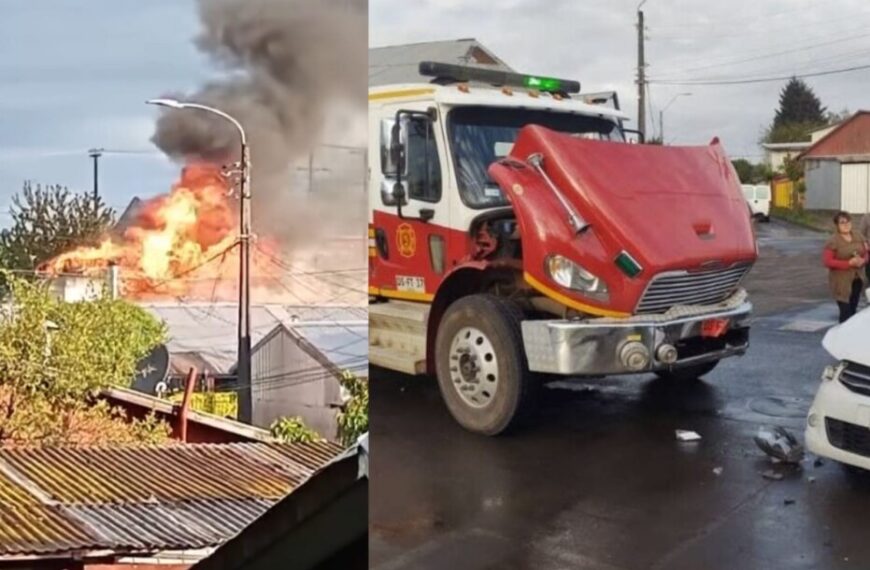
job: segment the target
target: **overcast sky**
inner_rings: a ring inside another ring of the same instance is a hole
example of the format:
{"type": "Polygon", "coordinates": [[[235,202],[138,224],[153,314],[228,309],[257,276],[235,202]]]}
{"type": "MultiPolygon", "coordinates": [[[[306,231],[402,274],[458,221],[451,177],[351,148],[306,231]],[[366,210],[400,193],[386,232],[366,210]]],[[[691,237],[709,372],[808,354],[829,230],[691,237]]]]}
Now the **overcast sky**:
{"type": "MultiPolygon", "coordinates": [[[[702,0],[646,0],[645,6],[647,75],[652,79],[731,79],[768,78],[870,64],[870,2],[864,0],[734,0],[715,2],[702,0]]],[[[370,0],[370,46],[378,46],[425,41],[475,37],[516,70],[579,79],[584,91],[617,90],[623,107],[635,121],[637,110],[636,66],[637,62],[636,9],[639,0],[502,0],[493,3],[476,0],[370,0]]],[[[679,93],[692,92],[674,101],[664,114],[665,140],[678,144],[705,144],[714,136],[719,136],[729,154],[760,161],[758,141],[762,129],[771,122],[784,81],[731,85],[649,85],[655,125],[646,124],[648,131],[658,132],[659,109],[679,93]]],[[[870,68],[847,73],[805,79],[829,110],[870,108],[870,68]]]]}
{"type": "Polygon", "coordinates": [[[92,188],[92,164],[86,150],[93,147],[143,152],[147,154],[106,154],[100,161],[101,187],[109,204],[121,210],[133,195],[148,196],[167,191],[179,170],[149,143],[157,110],[143,104],[146,99],[171,91],[193,89],[213,72],[213,67],[198,54],[191,42],[199,27],[193,0],[0,0],[0,189],[0,224],[8,223],[7,208],[11,194],[19,190],[24,179],[61,184],[77,189],[92,188]]]}

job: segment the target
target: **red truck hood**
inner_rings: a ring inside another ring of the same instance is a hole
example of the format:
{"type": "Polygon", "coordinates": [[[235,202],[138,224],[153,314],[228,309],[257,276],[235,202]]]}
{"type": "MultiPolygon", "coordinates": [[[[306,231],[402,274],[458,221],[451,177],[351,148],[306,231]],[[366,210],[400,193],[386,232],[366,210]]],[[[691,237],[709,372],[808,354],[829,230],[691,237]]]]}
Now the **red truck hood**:
{"type": "Polygon", "coordinates": [[[524,270],[536,280],[550,281],[543,269],[544,259],[548,253],[562,253],[603,278],[611,290],[611,300],[602,307],[630,314],[652,275],[667,270],[684,269],[688,270],[755,260],[757,251],[748,210],[735,173],[721,145],[715,139],[709,146],[689,147],[642,145],[584,140],[536,126],[528,126],[521,130],[508,160],[490,166],[490,174],[510,197],[523,233],[524,270]],[[572,231],[564,209],[542,177],[527,164],[528,156],[541,153],[544,171],[580,215],[592,226],[579,236],[572,231]],[[645,268],[640,276],[630,280],[616,269],[613,259],[624,249],[645,268]]]}

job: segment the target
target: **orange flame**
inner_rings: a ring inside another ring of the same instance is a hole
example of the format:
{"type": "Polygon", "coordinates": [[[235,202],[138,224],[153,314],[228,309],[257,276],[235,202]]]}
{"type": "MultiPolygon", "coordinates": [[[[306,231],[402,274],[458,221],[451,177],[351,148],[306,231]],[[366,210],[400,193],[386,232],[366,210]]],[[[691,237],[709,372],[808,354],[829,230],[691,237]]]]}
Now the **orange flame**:
{"type": "MultiPolygon", "coordinates": [[[[121,293],[126,299],[149,300],[183,298],[196,301],[234,301],[238,296],[238,248],[234,247],[238,234],[238,212],[227,181],[218,166],[206,162],[184,166],[180,179],[169,193],[141,202],[134,215],[127,214],[113,231],[97,245],[76,248],[42,264],[39,270],[49,276],[75,274],[103,280],[110,265],[119,267],[121,293]]],[[[302,244],[295,250],[281,255],[276,241],[261,236],[252,244],[251,271],[251,295],[260,302],[300,304],[320,303],[364,305],[367,301],[364,237],[359,239],[359,258],[355,256],[356,242],[336,242],[331,244],[321,240],[306,249],[302,244]],[[353,259],[349,273],[341,268],[334,274],[320,266],[324,260],[331,268],[344,266],[349,253],[353,259]]]]}
{"type": "MultiPolygon", "coordinates": [[[[80,247],[64,253],[41,265],[40,270],[50,274],[76,273],[91,274],[104,270],[112,263],[120,267],[124,280],[125,295],[133,297],[150,296],[154,294],[184,294],[187,288],[181,278],[205,267],[209,260],[230,249],[236,241],[237,227],[236,215],[229,199],[229,186],[219,167],[203,163],[184,166],[180,181],[175,184],[169,194],[159,196],[143,202],[133,220],[122,220],[127,226],[120,237],[106,237],[95,247],[80,247]]],[[[204,277],[218,277],[213,273],[204,277]]]]}

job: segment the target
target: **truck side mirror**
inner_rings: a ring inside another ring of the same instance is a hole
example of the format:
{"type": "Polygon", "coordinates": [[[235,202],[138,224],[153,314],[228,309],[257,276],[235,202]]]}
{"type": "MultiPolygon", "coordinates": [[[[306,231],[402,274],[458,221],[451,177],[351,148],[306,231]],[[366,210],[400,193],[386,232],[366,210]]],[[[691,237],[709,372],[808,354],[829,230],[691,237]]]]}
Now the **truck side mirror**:
{"type": "Polygon", "coordinates": [[[406,128],[402,121],[394,121],[391,129],[390,146],[390,152],[391,162],[395,168],[395,172],[403,175],[407,175],[406,164],[406,148],[405,148],[407,137],[405,136],[406,132],[406,128]]]}
{"type": "Polygon", "coordinates": [[[385,178],[396,178],[399,173],[399,162],[402,162],[402,170],[401,174],[405,175],[404,154],[403,149],[406,139],[397,123],[394,119],[384,119],[381,121],[380,144],[381,172],[385,178]]]}

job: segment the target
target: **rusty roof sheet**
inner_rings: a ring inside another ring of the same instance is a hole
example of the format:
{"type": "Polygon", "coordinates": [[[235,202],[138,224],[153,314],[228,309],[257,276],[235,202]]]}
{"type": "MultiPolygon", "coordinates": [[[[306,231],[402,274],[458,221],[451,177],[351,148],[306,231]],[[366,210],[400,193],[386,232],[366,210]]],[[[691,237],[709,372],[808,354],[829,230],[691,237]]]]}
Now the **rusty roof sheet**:
{"type": "Polygon", "coordinates": [[[340,453],[342,448],[332,443],[300,444],[237,443],[126,447],[0,448],[0,557],[57,554],[75,550],[111,550],[120,554],[198,548],[217,545],[234,535],[340,453]]]}

